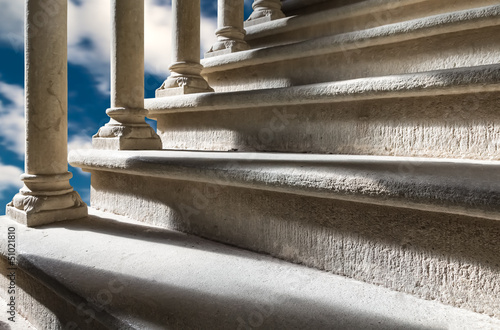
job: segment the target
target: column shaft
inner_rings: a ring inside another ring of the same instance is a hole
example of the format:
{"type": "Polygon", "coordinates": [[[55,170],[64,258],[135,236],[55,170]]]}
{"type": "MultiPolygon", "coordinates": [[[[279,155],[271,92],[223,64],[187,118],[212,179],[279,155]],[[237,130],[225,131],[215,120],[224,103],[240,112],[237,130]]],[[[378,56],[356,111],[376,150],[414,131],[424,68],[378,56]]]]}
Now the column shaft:
{"type": "Polygon", "coordinates": [[[202,66],[200,63],[200,0],[172,0],[173,21],[172,32],[172,64],[170,68],[171,75],[156,92],[156,97],[205,92],[213,92],[213,90],[201,76],[202,66]]]}
{"type": "Polygon", "coordinates": [[[25,185],[7,206],[6,212],[8,216],[25,225],[34,226],[58,221],[86,217],[87,208],[78,194],[74,192],[69,182],[72,175],[68,170],[67,159],[67,0],[52,0],[48,1],[26,0],[25,5],[25,114],[26,128],[25,173],[22,177],[25,185]]]}
{"type": "Polygon", "coordinates": [[[144,109],[144,4],[143,0],[111,0],[111,25],[112,29],[111,40],[111,57],[110,61],[111,69],[111,108],[115,108],[122,107],[130,109],[144,109]]]}
{"type": "Polygon", "coordinates": [[[93,138],[93,147],[97,149],[131,150],[152,149],[161,149],[161,140],[151,127],[144,121],[147,112],[144,108],[144,0],[111,0],[112,21],[111,62],[111,108],[106,111],[110,118],[110,122],[103,127],[99,131],[93,138]]]}
{"type": "Polygon", "coordinates": [[[225,54],[250,49],[244,39],[246,33],[243,27],[244,9],[244,0],[218,0],[218,28],[216,32],[218,40],[204,56],[208,57],[225,54]]]}

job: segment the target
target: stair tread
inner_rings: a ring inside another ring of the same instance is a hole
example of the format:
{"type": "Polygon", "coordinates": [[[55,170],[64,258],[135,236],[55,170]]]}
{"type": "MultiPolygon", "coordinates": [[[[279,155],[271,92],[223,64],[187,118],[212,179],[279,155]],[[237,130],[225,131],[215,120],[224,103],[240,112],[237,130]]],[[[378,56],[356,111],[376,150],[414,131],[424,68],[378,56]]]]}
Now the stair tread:
{"type": "Polygon", "coordinates": [[[350,50],[405,41],[450,33],[500,25],[500,5],[493,5],[484,7],[464,10],[385,25],[377,27],[307,40],[279,46],[260,48],[212,57],[202,60],[204,68],[204,73],[208,73],[287,60],[350,50]]]}
{"type": "Polygon", "coordinates": [[[329,103],[391,98],[414,97],[432,95],[446,95],[496,91],[500,91],[500,64],[494,64],[466,68],[450,69],[377,77],[371,77],[298,86],[243,91],[190,94],[175,96],[145,99],[145,108],[149,111],[148,116],[155,119],[158,115],[177,112],[208,111],[270,107],[284,105],[329,103]]]}
{"type": "Polygon", "coordinates": [[[500,220],[500,213],[498,207],[500,199],[500,161],[482,161],[402,157],[269,153],[225,152],[153,151],[80,150],[70,153],[69,160],[71,165],[88,170],[112,171],[137,175],[201,182],[316,197],[337,199],[358,202],[464,215],[500,220]]]}
{"type": "Polygon", "coordinates": [[[330,22],[372,13],[375,12],[412,4],[424,2],[428,0],[368,0],[360,2],[326,10],[306,15],[296,15],[251,26],[245,27],[246,33],[246,40],[251,40],[270,35],[297,30],[315,25],[325,24],[330,22]]]}
{"type": "MultiPolygon", "coordinates": [[[[18,266],[40,280],[49,277],[53,291],[72,292],[72,296],[61,294],[63,298],[70,299],[75,308],[84,302],[84,311],[95,308],[95,315],[105,325],[116,328],[117,323],[109,324],[110,320],[135,328],[160,329],[167,325],[176,327],[232,329],[258,324],[268,328],[305,328],[326,329],[334,325],[342,328],[409,329],[426,328],[475,329],[500,326],[500,321],[486,316],[410,296],[383,288],[285,262],[266,256],[172,231],[148,226],[117,216],[89,209],[89,218],[48,225],[35,229],[20,226],[4,216],[0,220],[1,231],[7,232],[7,226],[15,226],[18,239],[18,266]]],[[[5,240],[0,245],[2,255],[6,254],[5,240]]]]}

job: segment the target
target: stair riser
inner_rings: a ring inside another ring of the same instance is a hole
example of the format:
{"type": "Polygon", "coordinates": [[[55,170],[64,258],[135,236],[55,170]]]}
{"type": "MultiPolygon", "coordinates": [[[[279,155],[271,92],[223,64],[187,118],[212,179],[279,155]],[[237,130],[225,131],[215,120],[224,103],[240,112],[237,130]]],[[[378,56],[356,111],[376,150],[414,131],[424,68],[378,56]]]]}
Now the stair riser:
{"type": "Polygon", "coordinates": [[[289,18],[286,25],[275,21],[272,29],[266,29],[262,26],[257,26],[246,28],[247,32],[246,41],[253,48],[294,42],[331,35],[333,33],[337,34],[361,30],[394,23],[456,11],[464,10],[471,8],[498,4],[497,0],[481,0],[472,2],[468,0],[448,1],[438,1],[412,0],[408,1],[390,2],[384,3],[379,0],[377,5],[367,6],[365,1],[354,6],[342,7],[328,11],[327,6],[338,6],[337,2],[330,2],[309,18],[305,16],[289,18]],[[296,29],[289,30],[298,21],[302,22],[296,29]]]}
{"type": "Polygon", "coordinates": [[[204,71],[204,75],[212,88],[217,92],[224,92],[244,90],[285,87],[369,77],[392,75],[492,64],[496,64],[500,55],[500,41],[497,36],[500,35],[500,26],[462,32],[423,38],[425,34],[420,35],[420,39],[405,41],[400,40],[405,36],[387,37],[392,43],[366,47],[368,42],[360,41],[335,47],[320,55],[316,55],[317,51],[311,46],[296,46],[293,52],[288,50],[282,54],[278,52],[263,57],[264,63],[256,63],[250,66],[228,67],[219,72],[209,67],[204,71]],[[292,52],[302,53],[298,59],[287,59],[292,52]]]}
{"type": "Polygon", "coordinates": [[[190,233],[260,252],[264,252],[289,261],[303,264],[428,299],[435,299],[448,304],[500,317],[500,287],[498,280],[500,273],[500,222],[467,217],[355,203],[215,185],[93,171],[92,176],[92,206],[99,209],[125,215],[144,222],[190,233]]]}
{"type": "Polygon", "coordinates": [[[392,99],[281,107],[230,110],[190,113],[176,113],[158,116],[158,131],[165,149],[263,151],[375,155],[435,157],[483,159],[500,159],[500,121],[497,114],[500,97],[498,93],[471,94],[392,99]]]}
{"type": "MultiPolygon", "coordinates": [[[[15,270],[16,276],[16,291],[15,295],[16,303],[16,313],[26,318],[36,329],[52,330],[103,329],[107,329],[94,318],[96,312],[89,308],[89,304],[82,300],[82,304],[77,306],[72,305],[55,292],[29,275],[20,267],[15,270]]],[[[7,293],[6,288],[8,288],[10,280],[4,276],[0,276],[0,295],[7,301],[11,295],[7,293]]],[[[7,268],[9,263],[4,259],[0,257],[0,268],[3,275],[8,274],[7,268]]]]}

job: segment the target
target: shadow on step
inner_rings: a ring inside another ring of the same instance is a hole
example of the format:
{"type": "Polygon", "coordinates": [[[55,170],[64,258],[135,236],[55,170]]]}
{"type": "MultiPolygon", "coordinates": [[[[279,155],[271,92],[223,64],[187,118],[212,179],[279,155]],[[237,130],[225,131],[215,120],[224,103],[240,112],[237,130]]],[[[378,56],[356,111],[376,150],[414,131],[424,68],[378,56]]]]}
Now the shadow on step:
{"type": "Polygon", "coordinates": [[[55,223],[39,228],[50,229],[63,228],[66,230],[86,232],[90,232],[98,234],[107,235],[144,242],[174,246],[190,249],[196,249],[207,252],[230,255],[243,258],[248,258],[248,253],[243,249],[222,248],[223,244],[180,232],[158,227],[139,224],[120,222],[109,218],[96,215],[89,215],[88,218],[69,221],[62,223],[55,223]]]}
{"type": "MultiPolygon", "coordinates": [[[[256,281],[244,282],[245,277],[239,278],[224,275],[219,271],[220,278],[210,278],[211,270],[199,269],[197,285],[188,286],[189,280],[174,274],[180,271],[174,267],[164,267],[164,276],[156,276],[148,274],[148,269],[144,267],[144,274],[131,275],[135,271],[114,272],[43,257],[28,255],[25,259],[30,259],[43,268],[52,272],[63,290],[68,290],[85,299],[73,303],[80,313],[85,313],[90,322],[95,317],[120,320],[122,324],[128,324],[137,329],[227,329],[404,329],[431,329],[427,326],[418,326],[378,313],[371,312],[374,306],[361,309],[351,303],[360,292],[353,291],[351,299],[345,301],[334,295],[327,297],[314,293],[320,299],[311,299],[312,294],[307,289],[303,291],[300,287],[283,290],[278,283],[275,290],[264,282],[268,280],[280,281],[284,279],[264,278],[269,274],[264,274],[262,286],[256,281]]],[[[128,267],[138,269],[132,265],[122,264],[124,270],[128,267]]],[[[32,269],[36,278],[41,269],[32,269]]],[[[280,261],[270,261],[271,267],[280,261]]],[[[384,314],[399,315],[392,311],[384,314]]],[[[79,324],[83,329],[88,327],[84,324],[79,324]]],[[[376,305],[378,298],[373,296],[376,305]]]]}

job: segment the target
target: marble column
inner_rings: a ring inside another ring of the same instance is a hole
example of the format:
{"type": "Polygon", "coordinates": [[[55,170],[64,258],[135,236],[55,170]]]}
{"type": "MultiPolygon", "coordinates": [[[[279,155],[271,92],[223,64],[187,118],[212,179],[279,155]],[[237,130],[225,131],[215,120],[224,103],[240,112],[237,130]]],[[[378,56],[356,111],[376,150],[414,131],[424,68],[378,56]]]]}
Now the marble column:
{"type": "Polygon", "coordinates": [[[35,226],[65,220],[87,217],[87,206],[73,189],[69,182],[72,175],[68,170],[67,159],[67,0],[51,0],[47,1],[25,0],[25,116],[26,127],[25,172],[21,177],[25,185],[6,207],[6,215],[22,224],[29,226],[35,226]]]}
{"type": "Polygon", "coordinates": [[[200,63],[200,0],[172,0],[173,23],[172,26],[172,65],[169,67],[171,74],[156,92],[157,97],[206,92],[213,92],[213,90],[203,78],[201,75],[202,67],[200,63]]]}
{"type": "Polygon", "coordinates": [[[253,5],[252,3],[253,12],[247,20],[244,25],[246,27],[262,23],[271,21],[277,19],[284,18],[285,16],[281,9],[281,0],[254,0],[253,5]]]}
{"type": "Polygon", "coordinates": [[[144,108],[144,0],[111,0],[112,26],[111,59],[111,106],[106,112],[110,119],[109,123],[99,129],[99,131],[93,138],[93,148],[98,149],[129,150],[162,149],[161,141],[157,134],[145,121],[147,112],[144,108]]]}
{"type": "Polygon", "coordinates": [[[218,40],[205,55],[205,57],[209,57],[214,56],[236,52],[249,49],[248,45],[244,40],[245,35],[246,33],[243,27],[244,19],[244,0],[218,0],[218,27],[216,33],[218,40]]]}

